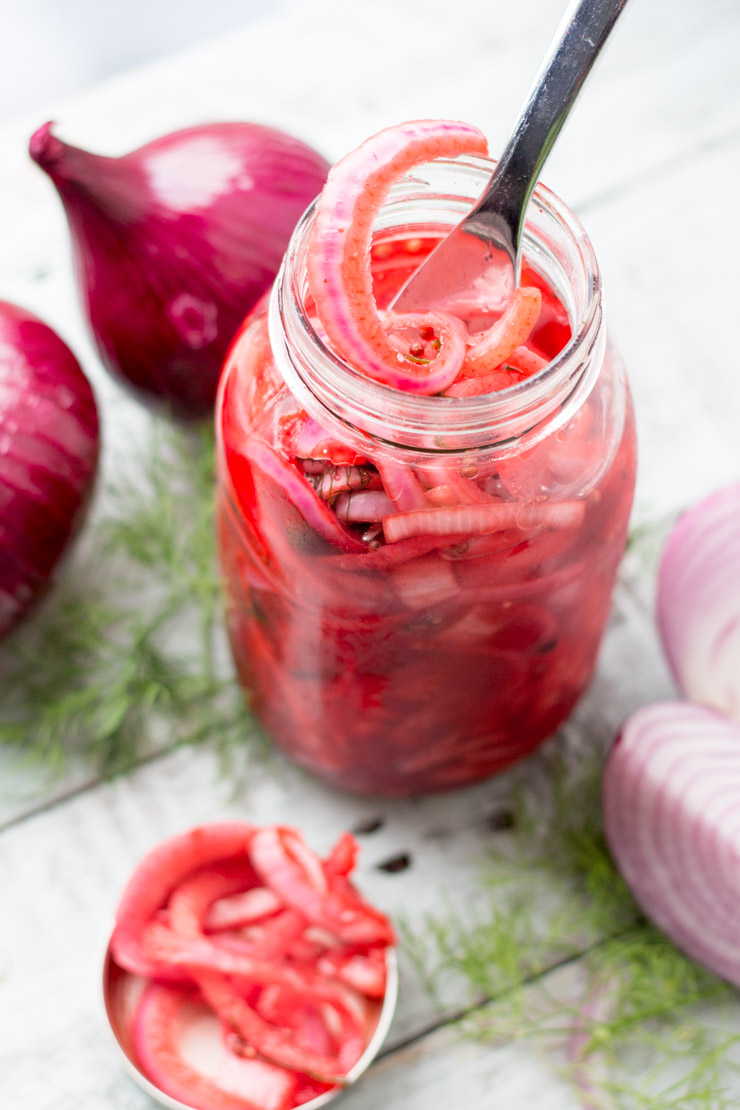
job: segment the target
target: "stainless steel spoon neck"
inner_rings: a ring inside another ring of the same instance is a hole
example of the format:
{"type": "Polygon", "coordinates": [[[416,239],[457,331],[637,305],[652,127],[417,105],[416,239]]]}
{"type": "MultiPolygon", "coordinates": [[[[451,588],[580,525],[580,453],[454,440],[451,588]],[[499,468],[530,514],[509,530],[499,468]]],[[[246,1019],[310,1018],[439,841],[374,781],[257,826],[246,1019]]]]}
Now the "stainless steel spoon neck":
{"type": "Polygon", "coordinates": [[[618,18],[630,0],[575,0],[566,11],[533,83],[519,119],[507,143],[487,190],[465,223],[475,232],[475,224],[485,227],[493,215],[499,219],[501,235],[514,256],[518,252],[526,207],[541,170],[584,82],[618,18]]]}
{"type": "Polygon", "coordinates": [[[630,0],[572,0],[555,34],[530,91],[518,121],[482,197],[470,213],[446,237],[411,276],[392,303],[395,311],[422,311],[435,304],[470,303],[470,290],[476,290],[481,305],[498,304],[503,285],[518,286],[521,266],[520,247],[528,202],[545,162],[565,120],[610,32],[630,0]]]}

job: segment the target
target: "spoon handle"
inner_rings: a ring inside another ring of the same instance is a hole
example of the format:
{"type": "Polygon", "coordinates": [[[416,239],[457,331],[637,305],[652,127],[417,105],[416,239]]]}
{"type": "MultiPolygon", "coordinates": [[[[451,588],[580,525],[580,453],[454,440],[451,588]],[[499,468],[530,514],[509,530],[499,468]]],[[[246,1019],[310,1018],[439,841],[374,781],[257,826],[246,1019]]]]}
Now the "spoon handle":
{"type": "Polygon", "coordinates": [[[505,221],[511,237],[508,245],[513,258],[517,255],[526,206],[542,167],[585,80],[619,16],[630,0],[574,0],[563,17],[535,79],[518,122],[508,141],[489,186],[465,225],[475,224],[475,216],[492,210],[505,221]]]}

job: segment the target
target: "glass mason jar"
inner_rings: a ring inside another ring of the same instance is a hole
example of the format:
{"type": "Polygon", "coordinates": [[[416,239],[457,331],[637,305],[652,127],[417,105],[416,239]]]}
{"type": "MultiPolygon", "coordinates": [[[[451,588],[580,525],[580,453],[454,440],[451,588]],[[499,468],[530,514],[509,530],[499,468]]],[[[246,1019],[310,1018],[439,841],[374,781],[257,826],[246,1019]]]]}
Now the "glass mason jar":
{"type": "MultiPolygon", "coordinates": [[[[245,323],[226,362],[218,402],[218,527],[229,633],[238,672],[261,722],[280,747],[304,767],[341,788],[382,795],[405,795],[457,787],[490,775],[533,751],[569,715],[591,677],[625,540],[635,481],[635,436],[631,401],[623,369],[605,334],[599,272],[590,242],[570,210],[547,189],[536,190],[524,238],[527,282],[541,285],[544,300],[536,342],[554,357],[539,373],[499,392],[477,397],[412,396],[371,380],[336,356],[324,342],[307,287],[306,250],[312,211],[298,225],[272,293],[245,323]],[[430,503],[457,502],[455,532],[422,532],[387,543],[380,523],[353,523],[354,493],[419,489],[430,503]]],[[[418,264],[425,251],[466,213],[490,177],[492,162],[467,158],[432,164],[395,185],[376,222],[373,255],[375,297],[381,307],[418,264]]]]}

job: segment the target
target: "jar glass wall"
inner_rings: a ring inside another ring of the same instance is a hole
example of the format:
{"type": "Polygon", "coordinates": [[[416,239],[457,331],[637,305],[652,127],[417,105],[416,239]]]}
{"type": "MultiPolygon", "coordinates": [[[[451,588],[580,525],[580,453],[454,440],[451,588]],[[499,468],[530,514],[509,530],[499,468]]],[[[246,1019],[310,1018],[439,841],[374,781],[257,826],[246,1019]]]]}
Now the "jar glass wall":
{"type": "MultiPolygon", "coordinates": [[[[538,284],[544,300],[537,341],[552,359],[542,372],[495,394],[468,398],[411,396],[372,381],[334,355],[323,339],[306,286],[305,256],[311,213],[298,226],[272,295],[245,324],[224,369],[218,407],[218,524],[229,632],[238,672],[260,719],[277,743],[304,767],[338,785],[361,792],[401,795],[451,788],[485,777],[529,753],[569,715],[591,677],[626,536],[635,478],[634,420],[622,365],[605,336],[598,269],[589,241],[570,211],[547,190],[538,189],[525,234],[526,281],[538,284]],[[420,491],[425,503],[440,507],[391,543],[375,518],[380,498],[411,498],[420,491]]],[[[468,210],[490,176],[491,164],[481,159],[434,163],[395,186],[377,221],[373,252],[376,298],[382,307],[438,238],[468,210]]]]}

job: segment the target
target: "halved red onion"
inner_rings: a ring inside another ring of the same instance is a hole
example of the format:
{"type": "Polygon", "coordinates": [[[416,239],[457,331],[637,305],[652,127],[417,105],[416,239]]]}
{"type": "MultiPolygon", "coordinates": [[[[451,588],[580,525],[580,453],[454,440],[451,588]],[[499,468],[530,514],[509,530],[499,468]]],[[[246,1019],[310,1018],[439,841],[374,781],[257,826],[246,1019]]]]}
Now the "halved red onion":
{"type": "Polygon", "coordinates": [[[288,1110],[295,1105],[294,1095],[297,1083],[295,1074],[266,1060],[252,1057],[241,1058],[228,1048],[219,1018],[194,993],[151,982],[145,991],[137,1011],[133,1032],[137,1057],[146,1074],[163,1093],[198,1110],[288,1110]]]}
{"type": "Polygon", "coordinates": [[[739,484],[719,491],[692,509],[681,518],[667,541],[660,566],[657,595],[657,620],[667,658],[681,690],[691,700],[716,708],[740,720],[740,488],[739,484]]]}
{"type": "Polygon", "coordinates": [[[0,637],[18,623],[44,589],[84,516],[96,473],[99,447],[99,423],[93,391],[74,355],[54,331],[34,315],[15,305],[0,300],[0,637]]]}
{"type": "Polygon", "coordinates": [[[650,919],[688,955],[740,987],[740,737],[740,725],[707,708],[683,702],[664,702],[640,709],[627,720],[607,760],[603,780],[604,829],[613,856],[634,897],[650,919]]]}
{"type": "Polygon", "coordinates": [[[211,412],[223,359],[243,319],[273,281],[292,232],[301,214],[322,188],[329,164],[309,146],[279,130],[245,122],[224,122],[192,127],[159,138],[120,158],[101,157],[61,142],[46,123],[30,139],[30,155],[51,177],[63,203],[71,231],[78,283],[90,326],[105,365],[150,399],[162,399],[181,417],[205,417],[211,412]]]}

